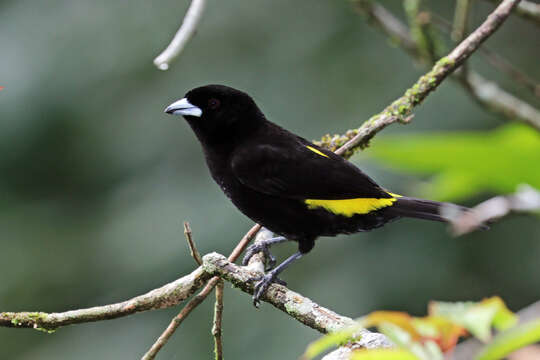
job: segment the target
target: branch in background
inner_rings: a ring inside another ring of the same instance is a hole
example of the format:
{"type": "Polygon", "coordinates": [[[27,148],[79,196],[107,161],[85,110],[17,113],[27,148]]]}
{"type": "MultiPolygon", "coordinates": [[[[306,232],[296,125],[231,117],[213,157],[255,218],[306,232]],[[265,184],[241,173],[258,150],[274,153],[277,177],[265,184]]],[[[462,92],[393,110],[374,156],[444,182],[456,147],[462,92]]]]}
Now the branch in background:
{"type": "Polygon", "coordinates": [[[529,104],[502,89],[496,83],[487,80],[477,73],[470,72],[467,77],[463,79],[463,84],[480,104],[498,113],[502,114],[508,118],[518,120],[540,131],[540,111],[529,104]]]}
{"type": "MultiPolygon", "coordinates": [[[[531,1],[526,0],[522,0],[516,9],[516,14],[528,20],[540,25],[540,4],[536,4],[531,1]]],[[[488,0],[494,3],[498,3],[500,0],[488,0]]]]}
{"type": "MultiPolygon", "coordinates": [[[[220,280],[219,277],[214,276],[206,285],[203,290],[192,299],[190,301],[171,322],[150,348],[143,356],[140,360],[151,360],[155,358],[157,354],[170,338],[186,317],[199,305],[203,302],[220,280]]],[[[255,237],[261,228],[261,225],[256,224],[246,233],[229,256],[228,261],[235,261],[247,246],[253,237],[255,237]]]]}
{"type": "Polygon", "coordinates": [[[368,0],[358,0],[353,3],[357,11],[361,14],[365,16],[367,22],[371,25],[377,28],[388,36],[393,43],[395,43],[415,58],[419,58],[417,46],[413,39],[408,35],[409,31],[408,27],[390,13],[387,9],[368,0]]]}
{"type": "MultiPolygon", "coordinates": [[[[464,39],[468,32],[468,26],[469,14],[471,6],[471,0],[456,0],[456,4],[454,12],[454,20],[452,26],[451,34],[451,38],[454,43],[459,43],[464,39]]],[[[460,71],[457,75],[461,77],[466,77],[469,72],[469,67],[467,63],[464,63],[460,71]]],[[[433,34],[427,34],[428,37],[433,34]]]]}
{"type": "MultiPolygon", "coordinates": [[[[330,149],[347,158],[351,156],[356,150],[367,147],[372,137],[387,126],[396,122],[407,122],[410,118],[412,110],[426,98],[445,78],[456,70],[490,35],[494,33],[507,18],[514,7],[518,4],[520,0],[504,0],[488,17],[485,21],[449,54],[438,61],[428,73],[424,75],[401,97],[396,100],[381,112],[363,123],[359,129],[349,131],[343,136],[325,136],[316,144],[330,149]]],[[[367,0],[355,0],[359,8],[368,8],[367,14],[378,13],[372,9],[378,6],[367,0]]],[[[408,33],[403,33],[400,38],[409,37],[408,33]]],[[[395,19],[391,23],[400,22],[395,19]]]]}
{"type": "MultiPolygon", "coordinates": [[[[499,113],[511,119],[523,122],[539,130],[540,130],[540,111],[530,105],[522,100],[517,98],[500,88],[494,83],[487,80],[475,72],[469,71],[469,76],[462,78],[457,78],[462,86],[483,106],[489,110],[499,113]]],[[[401,32],[395,31],[398,29],[408,29],[401,21],[380,5],[371,2],[367,0],[355,0],[356,8],[368,18],[368,22],[380,29],[398,44],[408,53],[416,59],[421,61],[421,53],[407,30],[401,32]]],[[[337,139],[336,143],[346,141],[350,134],[359,130],[349,130],[345,136],[335,135],[333,138],[328,135],[323,138],[322,143],[332,145],[331,140],[337,139]]],[[[456,47],[449,56],[458,52],[463,51],[463,46],[467,47],[469,43],[466,40],[456,47]]],[[[483,27],[485,22],[474,32],[467,38],[476,37],[483,27]]],[[[481,45],[475,41],[471,45],[481,45]]],[[[363,124],[360,129],[364,128],[367,124],[363,124]]],[[[495,14],[491,14],[486,22],[495,14]]]]}
{"type": "Polygon", "coordinates": [[[215,360],[223,360],[223,354],[222,331],[223,303],[224,282],[220,279],[216,287],[216,297],[214,309],[214,318],[212,330],[212,334],[214,338],[215,360]]]}
{"type": "Polygon", "coordinates": [[[469,12],[471,5],[471,0],[457,0],[454,15],[454,20],[451,35],[452,40],[457,43],[462,41],[466,34],[467,33],[469,12]]]}
{"type": "Polygon", "coordinates": [[[171,61],[179,55],[187,43],[194,34],[205,8],[206,0],[192,0],[184,18],[181,26],[170,43],[164,51],[154,59],[154,64],[161,70],[167,70],[171,61]]]}
{"type": "Polygon", "coordinates": [[[58,313],[30,312],[0,312],[0,326],[7,327],[31,328],[48,331],[67,325],[97,321],[117,318],[143,311],[166,308],[174,306],[191,296],[196,290],[203,286],[210,277],[200,266],[190,274],[145,294],[120,303],[58,313]]]}
{"type": "Polygon", "coordinates": [[[435,62],[441,53],[442,55],[444,47],[437,37],[432,28],[432,24],[429,13],[420,11],[421,0],[404,0],[404,9],[408,19],[410,29],[409,33],[422,55],[420,58],[427,59],[430,64],[435,62]]]}
{"type": "Polygon", "coordinates": [[[468,211],[452,214],[453,208],[442,209],[448,213],[448,218],[452,219],[451,224],[453,233],[457,236],[471,232],[479,228],[484,224],[493,220],[498,219],[513,212],[525,212],[540,211],[540,191],[537,190],[527,185],[521,185],[515,194],[504,196],[497,196],[481,203],[468,211]]]}

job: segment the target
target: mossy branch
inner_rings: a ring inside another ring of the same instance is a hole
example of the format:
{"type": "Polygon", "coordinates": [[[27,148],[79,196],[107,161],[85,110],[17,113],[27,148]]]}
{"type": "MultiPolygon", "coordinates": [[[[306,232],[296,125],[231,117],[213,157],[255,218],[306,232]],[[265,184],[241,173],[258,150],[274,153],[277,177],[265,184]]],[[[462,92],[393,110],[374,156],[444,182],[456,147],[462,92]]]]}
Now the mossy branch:
{"type": "MultiPolygon", "coordinates": [[[[407,123],[413,110],[419,104],[465,61],[468,57],[472,55],[487,38],[493,34],[508,17],[514,7],[518,4],[520,0],[504,0],[488,17],[481,25],[446,56],[437,61],[430,71],[418,79],[418,81],[399,98],[381,112],[373,116],[362,124],[358,129],[350,130],[344,135],[326,135],[316,142],[319,146],[325,147],[347,158],[353,155],[355,151],[367,147],[371,138],[387,126],[396,122],[407,123]]],[[[356,0],[357,7],[364,9],[367,15],[380,14],[380,7],[367,0],[356,0]]],[[[397,34],[392,28],[386,31],[400,37],[409,50],[413,51],[411,47],[414,42],[407,34],[397,34]]],[[[385,25],[384,19],[375,20],[381,27],[385,25]]],[[[391,19],[394,26],[399,20],[391,19]]],[[[420,51],[415,47],[417,53],[420,51]]]]}
{"type": "Polygon", "coordinates": [[[0,326],[6,327],[29,328],[33,328],[39,330],[52,331],[60,327],[73,324],[92,322],[103,320],[113,319],[133,314],[138,312],[171,307],[180,303],[189,297],[198,289],[203,286],[211,276],[200,267],[191,273],[161,287],[144,294],[123,302],[107,305],[58,313],[32,312],[0,312],[0,326]]]}

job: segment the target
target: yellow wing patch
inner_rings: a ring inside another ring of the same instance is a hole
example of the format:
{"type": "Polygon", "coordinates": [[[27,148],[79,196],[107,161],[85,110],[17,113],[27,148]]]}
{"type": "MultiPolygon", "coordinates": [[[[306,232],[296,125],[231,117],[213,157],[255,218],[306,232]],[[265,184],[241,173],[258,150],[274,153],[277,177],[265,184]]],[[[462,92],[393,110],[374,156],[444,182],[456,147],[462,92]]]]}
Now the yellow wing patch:
{"type": "Polygon", "coordinates": [[[324,157],[329,158],[329,156],[328,156],[317,149],[313,147],[309,146],[306,146],[308,149],[315,153],[324,157]]]}
{"type": "Polygon", "coordinates": [[[356,214],[366,214],[385,207],[392,206],[397,199],[395,198],[353,198],[355,199],[334,200],[306,199],[305,202],[310,210],[311,209],[322,208],[334,214],[346,216],[347,217],[351,217],[356,214]]]}

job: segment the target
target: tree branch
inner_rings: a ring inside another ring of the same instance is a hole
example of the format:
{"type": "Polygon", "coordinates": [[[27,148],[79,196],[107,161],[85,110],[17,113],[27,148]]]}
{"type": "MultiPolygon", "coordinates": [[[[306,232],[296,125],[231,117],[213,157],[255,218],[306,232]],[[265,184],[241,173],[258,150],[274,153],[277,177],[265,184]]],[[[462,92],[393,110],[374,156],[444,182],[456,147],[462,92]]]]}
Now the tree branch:
{"type": "MultiPolygon", "coordinates": [[[[353,319],[340,315],[329,309],[322,307],[311,300],[279,284],[272,284],[264,294],[262,300],[267,302],[291,316],[300,322],[322,333],[326,333],[338,330],[355,324],[353,319]]],[[[215,253],[211,253],[203,256],[203,267],[208,274],[216,275],[230,282],[236,287],[245,292],[251,294],[253,293],[253,283],[249,279],[261,273],[257,271],[253,271],[250,267],[242,267],[230,262],[222,255],[215,253]]],[[[383,334],[371,333],[366,330],[362,332],[362,339],[359,341],[366,346],[374,347],[375,339],[380,339],[376,346],[392,346],[383,334]]]]}
{"type": "MultiPolygon", "coordinates": [[[[144,294],[123,302],[107,305],[58,313],[32,312],[0,312],[0,326],[5,327],[32,328],[40,330],[54,330],[60,327],[73,324],[92,322],[117,318],[127,316],[138,312],[173,307],[185,300],[205,284],[210,277],[202,268],[198,267],[191,273],[161,287],[144,294]]],[[[232,252],[229,258],[232,262],[237,259],[260,228],[260,225],[254,225],[242,239],[232,252]]]]}
{"type": "Polygon", "coordinates": [[[171,61],[179,55],[187,43],[194,34],[205,8],[206,0],[192,0],[184,18],[181,26],[170,43],[165,50],[154,59],[154,64],[161,70],[167,70],[171,61]]]}
{"type": "Polygon", "coordinates": [[[60,327],[73,324],[84,323],[117,318],[143,311],[166,308],[174,306],[185,300],[190,296],[198,289],[203,286],[210,277],[200,266],[190,274],[147,293],[123,302],[107,305],[58,313],[32,312],[0,312],[0,326],[6,327],[33,328],[43,330],[54,330],[60,327]]]}
{"type": "MultiPolygon", "coordinates": [[[[407,122],[413,109],[419,104],[434,90],[440,85],[445,78],[456,70],[490,35],[494,33],[507,18],[514,7],[518,4],[520,0],[504,0],[488,17],[482,24],[445,57],[441,58],[428,73],[423,76],[399,98],[381,112],[363,123],[360,128],[348,131],[344,136],[334,136],[326,135],[317,144],[326,147],[347,158],[351,156],[356,150],[367,147],[372,137],[387,126],[396,122],[407,122]]],[[[368,9],[367,14],[375,14],[374,8],[378,6],[367,0],[356,0],[357,5],[368,9]]],[[[401,38],[410,35],[401,33],[401,38]]],[[[393,25],[400,20],[392,20],[393,25]]],[[[409,44],[410,40],[405,42],[409,44]]]]}
{"type": "MultiPolygon", "coordinates": [[[[47,330],[52,330],[66,325],[108,319],[125,316],[138,311],[169,307],[175,305],[178,299],[185,299],[188,293],[194,291],[196,283],[199,287],[203,280],[215,275],[216,283],[221,278],[230,282],[243,291],[251,294],[253,290],[251,278],[261,273],[253,270],[254,266],[244,267],[236,265],[228,260],[222,254],[213,253],[203,256],[203,266],[198,268],[191,274],[161,288],[144,295],[122,303],[61,313],[2,313],[0,317],[0,325],[4,326],[15,327],[37,328],[47,330]],[[162,295],[172,292],[176,292],[174,297],[162,295]]],[[[279,284],[272,284],[263,296],[263,300],[271,304],[306,325],[323,333],[338,330],[354,324],[354,320],[338,314],[315,303],[311,300],[279,284]]],[[[390,342],[382,335],[364,330],[360,342],[367,347],[391,346],[390,342]]],[[[260,263],[255,266],[261,270],[260,260],[254,260],[260,263]]]]}
{"type": "Polygon", "coordinates": [[[220,280],[220,277],[213,277],[206,285],[202,291],[191,299],[185,307],[180,312],[177,316],[175,316],[168,326],[153,344],[147,352],[142,356],[141,360],[152,360],[156,357],[158,353],[167,342],[181,324],[190,313],[203,302],[220,280]]]}

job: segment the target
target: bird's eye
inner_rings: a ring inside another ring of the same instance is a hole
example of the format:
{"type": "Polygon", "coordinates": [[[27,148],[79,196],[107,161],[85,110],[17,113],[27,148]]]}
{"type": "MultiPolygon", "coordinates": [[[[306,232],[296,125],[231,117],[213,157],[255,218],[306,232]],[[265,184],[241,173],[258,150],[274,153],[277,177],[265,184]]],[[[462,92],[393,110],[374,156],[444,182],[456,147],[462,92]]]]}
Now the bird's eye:
{"type": "Polygon", "coordinates": [[[212,98],[208,100],[208,107],[211,109],[217,109],[220,105],[220,101],[218,99],[212,98]]]}

